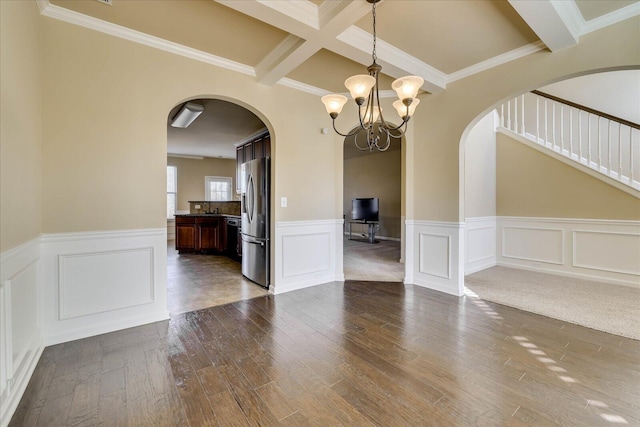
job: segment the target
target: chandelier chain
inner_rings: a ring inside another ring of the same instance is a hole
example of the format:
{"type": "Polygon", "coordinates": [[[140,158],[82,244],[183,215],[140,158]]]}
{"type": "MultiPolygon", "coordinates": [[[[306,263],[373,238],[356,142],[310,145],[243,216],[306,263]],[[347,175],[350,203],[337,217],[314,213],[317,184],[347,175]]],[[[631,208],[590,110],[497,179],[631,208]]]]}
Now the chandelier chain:
{"type": "Polygon", "coordinates": [[[373,28],[373,48],[372,55],[373,61],[375,64],[377,59],[376,48],[376,42],[377,38],[376,31],[376,4],[375,1],[372,5],[373,28]]]}

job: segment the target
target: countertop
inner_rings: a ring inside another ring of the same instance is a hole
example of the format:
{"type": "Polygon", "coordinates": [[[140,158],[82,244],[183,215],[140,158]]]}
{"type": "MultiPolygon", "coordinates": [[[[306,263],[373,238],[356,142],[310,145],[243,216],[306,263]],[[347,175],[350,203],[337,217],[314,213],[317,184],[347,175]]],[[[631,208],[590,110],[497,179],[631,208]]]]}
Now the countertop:
{"type": "Polygon", "coordinates": [[[197,213],[193,214],[176,214],[175,217],[228,217],[230,218],[241,219],[241,215],[221,214],[216,214],[210,213],[212,214],[202,213],[197,213]]]}

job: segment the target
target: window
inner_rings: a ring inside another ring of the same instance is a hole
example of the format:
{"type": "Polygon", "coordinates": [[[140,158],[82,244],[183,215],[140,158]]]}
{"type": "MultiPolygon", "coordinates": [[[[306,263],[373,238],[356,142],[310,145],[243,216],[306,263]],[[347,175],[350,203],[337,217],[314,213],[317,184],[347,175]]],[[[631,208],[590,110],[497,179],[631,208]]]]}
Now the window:
{"type": "Polygon", "coordinates": [[[167,166],[167,219],[173,219],[176,212],[177,204],[177,166],[167,166]]]}
{"type": "Polygon", "coordinates": [[[232,177],[227,177],[205,176],[205,201],[231,201],[232,185],[232,177]]]}

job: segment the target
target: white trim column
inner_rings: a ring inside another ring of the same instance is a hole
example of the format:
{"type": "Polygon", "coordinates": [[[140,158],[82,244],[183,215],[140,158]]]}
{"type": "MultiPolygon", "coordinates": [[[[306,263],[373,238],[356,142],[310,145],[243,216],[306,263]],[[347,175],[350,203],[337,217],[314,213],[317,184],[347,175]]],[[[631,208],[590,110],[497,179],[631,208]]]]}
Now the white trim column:
{"type": "Polygon", "coordinates": [[[464,295],[464,223],[406,220],[406,243],[405,284],[412,284],[458,296],[464,295]]]}

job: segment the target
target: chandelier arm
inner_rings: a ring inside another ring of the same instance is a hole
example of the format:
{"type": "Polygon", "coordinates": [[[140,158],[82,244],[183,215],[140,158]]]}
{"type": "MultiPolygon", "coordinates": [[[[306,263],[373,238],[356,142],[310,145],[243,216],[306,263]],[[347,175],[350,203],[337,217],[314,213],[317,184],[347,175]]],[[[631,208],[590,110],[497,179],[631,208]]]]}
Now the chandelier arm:
{"type": "Polygon", "coordinates": [[[379,141],[376,141],[376,148],[380,151],[386,151],[390,146],[391,141],[390,140],[391,135],[388,129],[387,128],[383,128],[383,130],[386,135],[386,142],[384,146],[382,147],[380,146],[379,141]]]}
{"type": "Polygon", "coordinates": [[[335,125],[335,119],[333,119],[332,122],[334,131],[339,135],[343,137],[348,137],[356,135],[359,129],[357,129],[350,133],[344,134],[338,131],[335,125]]]}
{"type": "MultiPolygon", "coordinates": [[[[363,151],[370,151],[370,150],[369,146],[365,147],[361,147],[358,143],[358,135],[360,132],[356,132],[354,139],[354,144],[358,150],[363,151]]],[[[359,131],[362,129],[358,129],[358,131],[359,131]]],[[[368,137],[367,140],[368,142],[368,137]]]]}
{"type": "MultiPolygon", "coordinates": [[[[400,131],[401,135],[403,132],[402,127],[405,127],[405,130],[410,117],[406,116],[405,117],[400,125],[393,127],[395,126],[391,126],[384,124],[386,125],[385,127],[390,130],[393,131],[397,130],[400,131]]],[[[398,136],[399,137],[402,135],[398,136]]]]}

